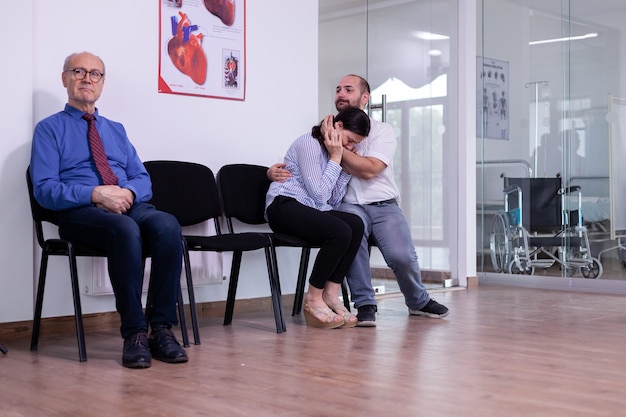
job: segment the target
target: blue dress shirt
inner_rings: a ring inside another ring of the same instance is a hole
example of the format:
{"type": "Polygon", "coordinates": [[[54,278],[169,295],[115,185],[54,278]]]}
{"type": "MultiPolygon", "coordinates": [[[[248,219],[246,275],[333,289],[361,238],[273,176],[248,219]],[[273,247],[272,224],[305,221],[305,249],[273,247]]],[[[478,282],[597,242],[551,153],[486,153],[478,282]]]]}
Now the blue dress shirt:
{"type": "MultiPolygon", "coordinates": [[[[35,198],[43,207],[54,210],[62,210],[91,205],[91,196],[94,188],[102,183],[91,155],[87,136],[88,122],[82,118],[83,112],[67,104],[63,110],[42,120],[35,127],[32,145],[30,164],[30,174],[32,178],[35,198]]],[[[113,172],[118,176],[118,186],[131,190],[135,196],[135,203],[147,202],[152,196],[150,177],[132,144],[129,140],[122,124],[107,119],[99,115],[97,109],[95,113],[96,125],[113,172]]]]}

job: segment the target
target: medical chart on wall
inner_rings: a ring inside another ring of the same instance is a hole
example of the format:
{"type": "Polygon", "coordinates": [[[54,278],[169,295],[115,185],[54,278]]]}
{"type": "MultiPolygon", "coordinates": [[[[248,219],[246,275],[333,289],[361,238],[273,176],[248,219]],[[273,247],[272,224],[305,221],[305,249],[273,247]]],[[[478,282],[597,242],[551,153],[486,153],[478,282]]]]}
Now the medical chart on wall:
{"type": "Polygon", "coordinates": [[[482,137],[492,139],[509,140],[509,116],[508,112],[509,94],[508,62],[487,58],[477,57],[477,107],[477,118],[476,122],[477,130],[477,137],[482,137]]]}
{"type": "Polygon", "coordinates": [[[160,0],[159,8],[159,66],[158,89],[159,93],[178,94],[237,100],[245,100],[245,0],[160,0]]]}

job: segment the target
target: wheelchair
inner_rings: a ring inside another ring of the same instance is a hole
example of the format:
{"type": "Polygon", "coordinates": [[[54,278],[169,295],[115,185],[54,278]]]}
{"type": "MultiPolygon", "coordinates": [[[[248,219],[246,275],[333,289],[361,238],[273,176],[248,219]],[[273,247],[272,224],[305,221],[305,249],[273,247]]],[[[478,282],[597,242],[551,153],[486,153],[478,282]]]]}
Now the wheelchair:
{"type": "Polygon", "coordinates": [[[500,210],[493,219],[490,232],[490,245],[491,261],[496,272],[533,275],[536,269],[546,269],[558,264],[567,277],[573,277],[578,270],[584,278],[599,278],[604,270],[599,259],[592,257],[586,228],[583,224],[582,213],[582,194],[580,185],[563,188],[561,178],[512,178],[503,176],[504,182],[504,210],[500,210]]]}

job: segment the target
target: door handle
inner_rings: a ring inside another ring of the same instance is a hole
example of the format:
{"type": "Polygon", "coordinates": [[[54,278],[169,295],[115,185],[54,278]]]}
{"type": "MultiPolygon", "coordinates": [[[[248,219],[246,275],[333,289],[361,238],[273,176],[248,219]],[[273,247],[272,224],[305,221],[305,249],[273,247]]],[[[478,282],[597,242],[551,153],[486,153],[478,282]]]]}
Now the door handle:
{"type": "Polygon", "coordinates": [[[386,122],[387,111],[387,107],[386,94],[383,94],[381,104],[370,104],[369,108],[370,112],[370,117],[371,115],[371,111],[375,109],[381,109],[382,111],[382,122],[386,122]]]}

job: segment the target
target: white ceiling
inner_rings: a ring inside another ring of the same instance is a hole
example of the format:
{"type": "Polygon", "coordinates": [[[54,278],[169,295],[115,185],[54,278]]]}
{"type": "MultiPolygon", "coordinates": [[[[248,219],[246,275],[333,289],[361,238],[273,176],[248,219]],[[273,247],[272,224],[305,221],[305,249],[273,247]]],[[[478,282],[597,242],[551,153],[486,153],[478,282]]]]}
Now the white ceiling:
{"type": "MultiPolygon", "coordinates": [[[[519,5],[525,5],[534,10],[542,11],[548,13],[558,16],[565,15],[577,16],[586,19],[593,20],[595,16],[604,16],[608,14],[619,12],[626,12],[626,0],[570,0],[569,3],[565,0],[504,0],[519,5]]],[[[423,3],[429,1],[437,1],[435,0],[319,0],[319,16],[320,20],[330,19],[360,13],[364,13],[368,6],[372,9],[377,9],[394,6],[401,4],[413,2],[423,3]]]]}
{"type": "MultiPolygon", "coordinates": [[[[351,20],[343,18],[353,17],[365,19],[369,9],[367,44],[370,62],[377,63],[394,62],[394,75],[413,87],[419,87],[430,81],[450,65],[449,42],[430,42],[412,38],[410,46],[401,40],[409,38],[408,33],[413,33],[418,30],[450,36],[451,40],[456,38],[456,27],[450,24],[449,8],[453,6],[455,0],[318,0],[320,23],[335,23],[345,31],[355,30],[346,26],[351,20]],[[430,49],[441,49],[443,53],[439,62],[434,62],[432,58],[424,58],[430,49]],[[398,60],[397,56],[404,56],[404,60],[398,60]],[[423,69],[416,72],[415,68],[423,69]]],[[[532,40],[552,39],[562,36],[565,30],[574,35],[581,35],[590,32],[600,32],[604,29],[616,30],[615,25],[622,26],[620,16],[626,16],[626,0],[563,0],[484,0],[485,7],[501,2],[508,2],[520,6],[529,7],[529,22],[532,29],[532,40]],[[571,16],[568,27],[564,27],[566,20],[563,16],[571,16]]],[[[374,65],[368,67],[367,77],[373,85],[379,85],[390,77],[389,73],[374,65]]],[[[358,67],[358,62],[347,67],[358,67]]]]}

